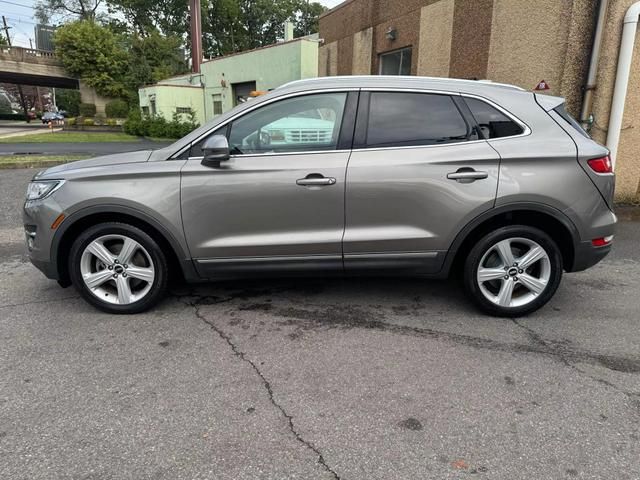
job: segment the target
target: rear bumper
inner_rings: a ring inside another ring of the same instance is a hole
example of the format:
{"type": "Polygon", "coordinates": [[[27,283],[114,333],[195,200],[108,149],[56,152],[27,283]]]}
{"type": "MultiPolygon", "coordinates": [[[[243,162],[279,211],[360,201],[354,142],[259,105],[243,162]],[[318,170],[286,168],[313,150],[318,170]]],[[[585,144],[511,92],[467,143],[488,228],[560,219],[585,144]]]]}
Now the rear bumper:
{"type": "Polygon", "coordinates": [[[585,270],[597,264],[609,254],[613,245],[611,244],[599,247],[594,247],[590,241],[588,242],[583,242],[579,243],[575,250],[574,261],[572,267],[566,270],[569,272],[577,272],[585,270]]]}

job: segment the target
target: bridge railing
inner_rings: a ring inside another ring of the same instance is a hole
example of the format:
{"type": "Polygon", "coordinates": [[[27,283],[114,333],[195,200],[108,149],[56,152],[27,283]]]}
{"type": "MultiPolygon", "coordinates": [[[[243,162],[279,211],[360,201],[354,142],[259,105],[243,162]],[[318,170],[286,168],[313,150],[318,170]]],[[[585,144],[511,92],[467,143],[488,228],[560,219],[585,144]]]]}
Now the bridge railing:
{"type": "Polygon", "coordinates": [[[60,60],[53,51],[35,49],[29,48],[10,46],[0,46],[0,59],[22,62],[57,65],[61,64],[60,60]]]}

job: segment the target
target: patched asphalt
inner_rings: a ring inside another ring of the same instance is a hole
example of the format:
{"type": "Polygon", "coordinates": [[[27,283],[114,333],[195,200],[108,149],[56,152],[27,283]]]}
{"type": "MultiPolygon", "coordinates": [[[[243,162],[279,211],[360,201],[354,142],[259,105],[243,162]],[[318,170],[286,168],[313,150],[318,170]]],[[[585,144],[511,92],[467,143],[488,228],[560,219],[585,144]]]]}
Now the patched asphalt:
{"type": "Polygon", "coordinates": [[[408,279],[334,279],[272,280],[175,287],[157,309],[134,317],[111,316],[92,309],[74,292],[44,278],[24,257],[19,209],[25,186],[34,171],[0,171],[0,469],[1,479],[410,479],[639,479],[640,473],[640,226],[632,212],[622,217],[613,254],[588,272],[566,275],[556,296],[544,310],[514,321],[478,315],[453,283],[408,279]]]}

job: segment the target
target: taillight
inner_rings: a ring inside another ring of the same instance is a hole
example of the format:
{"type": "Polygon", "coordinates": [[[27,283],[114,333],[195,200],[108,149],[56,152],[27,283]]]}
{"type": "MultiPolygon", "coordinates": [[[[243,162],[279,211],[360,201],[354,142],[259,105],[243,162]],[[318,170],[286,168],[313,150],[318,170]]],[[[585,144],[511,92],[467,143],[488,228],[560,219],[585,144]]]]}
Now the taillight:
{"type": "Polygon", "coordinates": [[[592,170],[597,173],[602,174],[613,173],[612,163],[609,156],[605,156],[600,158],[592,159],[587,162],[592,170]]]}
{"type": "Polygon", "coordinates": [[[601,247],[609,245],[613,240],[614,236],[612,234],[611,236],[603,237],[596,238],[592,240],[592,245],[595,247],[601,247]]]}

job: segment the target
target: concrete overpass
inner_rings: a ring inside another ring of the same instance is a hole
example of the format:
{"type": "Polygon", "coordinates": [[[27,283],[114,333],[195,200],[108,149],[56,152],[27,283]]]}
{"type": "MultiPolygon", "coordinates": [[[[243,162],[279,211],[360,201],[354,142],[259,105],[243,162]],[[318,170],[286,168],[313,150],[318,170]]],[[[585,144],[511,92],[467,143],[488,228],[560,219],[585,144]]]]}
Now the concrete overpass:
{"type": "Polygon", "coordinates": [[[54,52],[42,50],[10,46],[0,46],[0,82],[27,85],[74,89],[79,89],[82,102],[95,104],[97,113],[104,114],[104,109],[107,99],[98,95],[93,88],[89,87],[81,80],[66,72],[59,58],[57,58],[54,52]]]}

